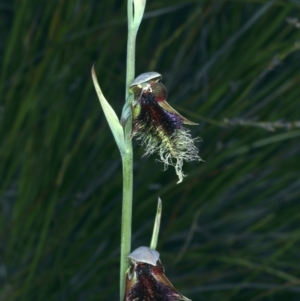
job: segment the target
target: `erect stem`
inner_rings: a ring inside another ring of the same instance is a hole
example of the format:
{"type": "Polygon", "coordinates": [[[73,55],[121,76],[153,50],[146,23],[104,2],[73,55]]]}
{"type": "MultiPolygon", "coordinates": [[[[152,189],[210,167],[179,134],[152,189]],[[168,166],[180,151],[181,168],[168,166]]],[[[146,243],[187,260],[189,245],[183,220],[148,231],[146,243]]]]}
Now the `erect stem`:
{"type": "MultiPolygon", "coordinates": [[[[131,139],[125,141],[126,147],[126,152],[122,154],[123,174],[123,191],[122,214],[121,239],[120,269],[120,301],[123,300],[125,288],[125,274],[128,267],[129,266],[127,257],[131,250],[131,236],[132,214],[132,197],[133,175],[133,156],[131,139]]],[[[128,30],[127,53],[126,78],[126,83],[125,102],[128,98],[129,93],[128,88],[134,79],[135,67],[135,52],[136,32],[133,27],[133,5],[132,0],[128,0],[128,30]]]]}
{"type": "Polygon", "coordinates": [[[122,215],[121,240],[121,246],[120,269],[120,300],[122,301],[124,295],[125,285],[125,274],[128,267],[128,261],[127,257],[131,250],[131,235],[132,213],[132,194],[133,176],[132,163],[133,157],[131,140],[126,141],[126,153],[122,154],[123,172],[123,192],[122,215]]]}
{"type": "Polygon", "coordinates": [[[135,50],[136,42],[137,28],[135,28],[133,20],[133,5],[132,0],[128,0],[128,29],[127,50],[126,71],[126,81],[125,102],[127,99],[129,94],[129,90],[128,89],[131,83],[133,82],[135,74],[135,50]]]}
{"type": "MultiPolygon", "coordinates": [[[[130,253],[131,249],[131,235],[132,213],[132,197],[133,175],[133,158],[132,143],[126,134],[126,124],[124,128],[125,134],[125,150],[122,154],[123,174],[123,192],[122,215],[121,244],[120,267],[120,301],[122,301],[124,296],[126,271],[129,265],[127,257],[130,253]]],[[[130,100],[128,87],[133,82],[135,74],[135,53],[136,37],[139,26],[143,16],[146,0],[127,0],[128,22],[127,58],[126,73],[126,83],[125,102],[130,100]],[[133,5],[134,7],[134,15],[133,12],[133,5]]],[[[129,124],[132,119],[128,119],[129,124]]]]}

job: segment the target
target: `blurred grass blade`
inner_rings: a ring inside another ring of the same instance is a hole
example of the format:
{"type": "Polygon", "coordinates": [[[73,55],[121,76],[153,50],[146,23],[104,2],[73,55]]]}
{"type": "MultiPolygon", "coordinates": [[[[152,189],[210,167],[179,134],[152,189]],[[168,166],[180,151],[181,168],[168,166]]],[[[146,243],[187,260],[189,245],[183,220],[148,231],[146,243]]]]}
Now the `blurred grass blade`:
{"type": "MultiPolygon", "coordinates": [[[[252,301],[299,301],[299,282],[295,283],[292,277],[299,278],[300,196],[299,124],[300,66],[299,21],[300,11],[299,0],[279,1],[212,1],[148,1],[138,37],[137,73],[156,70],[163,75],[164,82],[170,94],[168,100],[173,107],[189,119],[199,121],[200,126],[191,128],[193,135],[202,137],[200,153],[207,163],[199,165],[187,164],[185,168],[190,177],[180,185],[176,185],[173,170],[162,173],[160,164],[143,157],[143,150],[134,139],[135,163],[134,208],[132,246],[150,245],[154,220],[153,193],[164,199],[164,218],[161,222],[158,247],[162,250],[162,259],[172,266],[172,274],[179,288],[193,300],[252,301]],[[237,258],[252,262],[252,266],[235,262],[237,258]],[[201,210],[201,223],[196,220],[201,210]]],[[[120,203],[122,198],[121,159],[114,140],[95,99],[95,88],[85,70],[94,60],[105,76],[99,76],[100,86],[119,118],[123,106],[124,78],[126,67],[126,2],[106,1],[6,1],[0,3],[0,58],[2,69],[0,85],[0,176],[1,282],[0,299],[4,301],[72,301],[119,300],[118,259],[120,252],[120,203]]],[[[135,34],[131,34],[129,58],[133,64],[135,34]]],[[[134,66],[127,75],[126,92],[134,79],[134,66]]],[[[132,22],[134,3],[130,0],[132,22]]],[[[114,122],[119,129],[117,118],[113,112],[114,122]]],[[[132,141],[124,139],[128,149],[132,141]]],[[[127,106],[123,116],[130,114],[127,106]]]]}

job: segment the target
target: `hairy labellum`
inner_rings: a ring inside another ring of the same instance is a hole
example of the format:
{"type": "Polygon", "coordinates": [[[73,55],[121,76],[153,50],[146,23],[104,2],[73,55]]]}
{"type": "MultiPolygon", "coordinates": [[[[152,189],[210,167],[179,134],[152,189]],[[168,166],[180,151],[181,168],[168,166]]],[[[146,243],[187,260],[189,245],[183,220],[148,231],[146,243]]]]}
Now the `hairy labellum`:
{"type": "Polygon", "coordinates": [[[145,79],[147,74],[140,75],[133,83],[130,88],[131,91],[134,95],[134,100],[132,104],[133,120],[133,125],[132,136],[136,136],[142,143],[146,147],[146,151],[145,155],[150,155],[157,152],[166,169],[170,165],[174,166],[179,179],[178,184],[182,181],[184,175],[182,171],[183,161],[200,161],[198,154],[198,149],[194,146],[195,139],[192,138],[189,131],[183,127],[183,124],[196,125],[184,117],[169,105],[166,100],[167,96],[167,90],[160,81],[161,77],[157,72],[150,72],[151,78],[144,83],[137,79],[145,79]]]}
{"type": "MultiPolygon", "coordinates": [[[[131,264],[126,274],[126,287],[125,292],[124,301],[179,301],[177,300],[191,301],[182,295],[175,289],[171,283],[167,278],[164,273],[164,269],[158,257],[155,265],[150,264],[147,260],[143,261],[139,255],[138,261],[134,259],[129,255],[129,257],[131,264]]],[[[132,253],[132,254],[140,249],[142,251],[138,253],[144,252],[147,259],[148,255],[152,256],[151,252],[157,252],[146,247],[141,247],[132,253]]]]}
{"type": "Polygon", "coordinates": [[[162,136],[161,139],[165,136],[170,136],[178,129],[182,126],[183,121],[180,117],[165,110],[159,105],[153,93],[147,92],[142,94],[139,101],[140,103],[140,112],[136,119],[133,122],[134,127],[133,128],[134,134],[145,132],[151,135],[155,135],[157,134],[162,136]],[[158,128],[160,127],[161,133],[156,133],[158,128]]]}

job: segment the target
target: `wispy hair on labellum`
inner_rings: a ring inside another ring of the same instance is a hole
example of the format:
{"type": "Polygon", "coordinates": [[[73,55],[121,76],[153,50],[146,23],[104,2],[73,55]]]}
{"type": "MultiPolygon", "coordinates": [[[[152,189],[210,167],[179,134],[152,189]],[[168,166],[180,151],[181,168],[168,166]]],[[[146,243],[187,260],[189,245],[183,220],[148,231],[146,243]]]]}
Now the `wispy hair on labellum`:
{"type": "Polygon", "coordinates": [[[183,127],[183,124],[193,125],[197,125],[184,117],[180,114],[167,103],[167,91],[165,87],[161,82],[161,75],[156,72],[148,72],[140,75],[136,78],[130,86],[130,92],[134,94],[134,99],[131,105],[133,118],[133,123],[132,136],[136,136],[140,140],[142,145],[144,145],[146,150],[145,155],[148,156],[157,153],[164,164],[164,170],[170,165],[174,166],[177,175],[179,179],[178,183],[182,182],[184,175],[182,169],[184,161],[202,161],[198,154],[198,149],[193,142],[201,140],[198,138],[192,138],[189,130],[183,127]]]}

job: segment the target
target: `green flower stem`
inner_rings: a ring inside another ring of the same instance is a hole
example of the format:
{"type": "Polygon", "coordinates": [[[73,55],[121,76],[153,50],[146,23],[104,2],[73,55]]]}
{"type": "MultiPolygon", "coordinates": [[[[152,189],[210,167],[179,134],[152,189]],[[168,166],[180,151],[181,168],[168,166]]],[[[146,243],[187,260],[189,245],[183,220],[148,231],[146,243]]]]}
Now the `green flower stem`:
{"type": "MultiPolygon", "coordinates": [[[[125,141],[126,147],[126,152],[122,154],[123,174],[123,193],[122,214],[121,237],[120,271],[120,301],[122,301],[124,296],[125,288],[125,275],[129,265],[127,257],[130,253],[131,249],[131,236],[132,214],[132,197],[133,175],[133,157],[132,144],[131,139],[125,141]]],[[[126,83],[125,101],[127,100],[129,95],[129,91],[128,87],[134,79],[135,67],[135,52],[136,34],[132,25],[133,21],[132,6],[132,0],[128,0],[128,30],[127,53],[126,83]]]]}
{"type": "MultiPolygon", "coordinates": [[[[128,126],[125,126],[125,151],[121,153],[122,157],[123,171],[123,193],[122,216],[121,243],[120,268],[120,301],[124,300],[123,299],[125,288],[125,275],[129,265],[127,257],[130,253],[131,249],[131,235],[132,213],[132,197],[133,175],[132,161],[133,159],[132,143],[127,134],[128,126]]],[[[126,80],[125,102],[130,100],[129,95],[129,85],[133,82],[135,74],[135,52],[136,38],[139,26],[143,16],[146,0],[127,0],[128,8],[128,30],[127,53],[126,80]],[[134,15],[133,12],[133,4],[134,6],[134,15]]],[[[128,121],[130,128],[131,117],[128,121]]]]}
{"type": "Polygon", "coordinates": [[[126,101],[129,95],[129,89],[128,89],[131,83],[133,82],[135,74],[135,51],[136,41],[137,29],[136,29],[133,21],[132,0],[128,0],[128,8],[127,6],[128,14],[128,29],[127,50],[126,72],[125,102],[126,101]]]}
{"type": "Polygon", "coordinates": [[[126,143],[126,153],[122,154],[123,172],[123,193],[122,216],[121,241],[121,246],[120,269],[120,300],[122,301],[124,295],[125,287],[125,275],[126,271],[129,266],[127,257],[131,250],[131,235],[132,213],[132,195],[133,175],[133,171],[132,167],[133,159],[132,144],[130,139],[126,143]]]}

